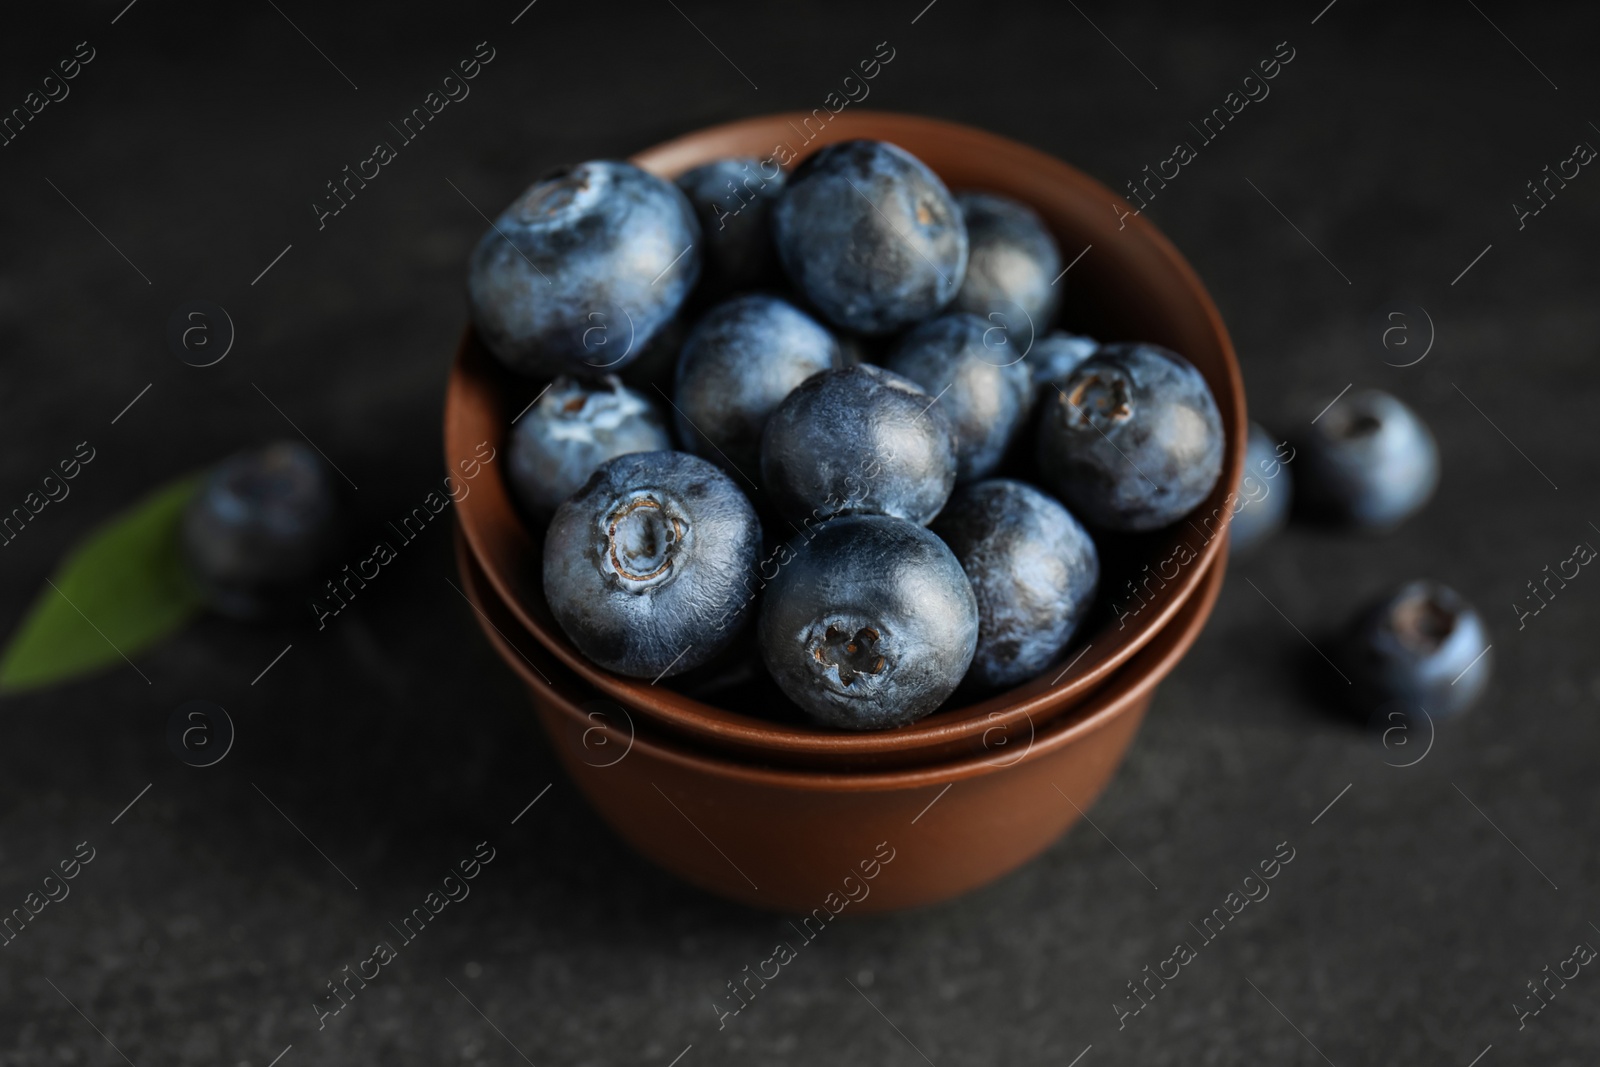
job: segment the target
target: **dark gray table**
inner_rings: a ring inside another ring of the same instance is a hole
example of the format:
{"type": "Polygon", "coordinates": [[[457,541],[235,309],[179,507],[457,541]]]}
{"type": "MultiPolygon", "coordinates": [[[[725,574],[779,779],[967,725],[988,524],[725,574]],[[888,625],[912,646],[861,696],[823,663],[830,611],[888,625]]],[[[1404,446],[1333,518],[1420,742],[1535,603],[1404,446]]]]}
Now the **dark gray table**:
{"type": "Polygon", "coordinates": [[[1582,577],[1521,630],[1509,603],[1595,527],[1600,179],[1586,169],[1520,229],[1513,202],[1596,128],[1592,9],[1575,4],[1303,2],[1248,6],[1215,21],[1185,4],[793,4],[498,2],[415,7],[99,0],[77,14],[14,9],[0,34],[0,106],[14,107],[85,39],[95,58],[0,154],[1,504],[9,508],[82,439],[98,449],[95,464],[0,557],[4,628],[12,628],[65,546],[160,481],[299,424],[358,485],[358,525],[408,511],[438,478],[442,378],[463,317],[463,260],[491,212],[554,163],[626,152],[729,117],[819,104],[881,40],[895,49],[867,104],[968,121],[1039,146],[1122,188],[1287,40],[1295,59],[1149,207],[1214,292],[1238,343],[1256,413],[1286,423],[1354,384],[1389,388],[1417,406],[1440,437],[1446,476],[1431,508],[1390,538],[1350,540],[1297,530],[1234,571],[1209,628],[1172,678],[1094,818],[1026,869],[955,904],[838,926],[720,1033],[711,1002],[781,934],[781,918],[728,908],[641,863],[596,820],[553,764],[513,678],[491,655],[455,590],[443,524],[417,541],[325,632],[204,622],[138,665],[0,706],[0,907],[13,907],[83,840],[97,851],[71,890],[0,952],[0,1063],[63,1064],[604,1063],[1074,1063],[1592,1064],[1600,1038],[1600,979],[1583,970],[1520,1033],[1513,1002],[1596,930],[1597,591],[1582,577]],[[1499,672],[1487,700],[1415,765],[1316,708],[1334,679],[1305,644],[1385,585],[1423,574],[1451,581],[1488,614],[1499,672]],[[320,1033],[312,1001],[484,838],[498,850],[466,901],[452,907],[320,1033]],[[1297,856],[1272,887],[1119,1033],[1113,1002],[1283,840],[1297,856]],[[496,58],[349,206],[319,229],[313,202],[483,40],[496,58]],[[171,709],[193,697],[224,703],[240,729],[230,757],[207,771],[179,764],[162,736],[171,709]],[[224,305],[238,327],[233,353],[207,371],[182,366],[163,341],[168,315],[191,297],[224,305]],[[1386,367],[1370,319],[1395,300],[1425,307],[1437,342],[1416,367],[1386,367]]]}

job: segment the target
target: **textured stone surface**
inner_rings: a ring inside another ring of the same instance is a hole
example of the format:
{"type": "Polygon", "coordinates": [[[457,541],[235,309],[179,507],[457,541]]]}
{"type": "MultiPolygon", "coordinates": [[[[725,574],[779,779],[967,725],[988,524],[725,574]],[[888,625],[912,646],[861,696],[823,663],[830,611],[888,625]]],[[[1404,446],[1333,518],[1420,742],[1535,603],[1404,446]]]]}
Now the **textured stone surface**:
{"type": "Polygon", "coordinates": [[[1587,5],[1331,5],[1242,5],[1210,22],[1191,4],[931,5],[790,4],[764,11],[709,1],[607,7],[517,0],[413,8],[169,3],[112,1],[80,15],[15,11],[0,44],[0,107],[12,108],[85,38],[96,57],[0,156],[0,506],[11,507],[80,439],[99,451],[72,491],[0,553],[0,624],[9,632],[65,545],[157,482],[289,429],[258,386],[358,484],[358,530],[410,509],[438,482],[442,376],[462,320],[465,257],[489,215],[554,164],[627,152],[710,122],[782,108],[814,108],[884,39],[896,50],[866,102],[990,127],[1074,162],[1116,187],[1159,160],[1284,39],[1296,57],[1149,206],[1212,289],[1240,348],[1255,414],[1270,425],[1314,413],[1349,383],[1393,389],[1430,421],[1443,449],[1444,481],[1432,506],[1390,538],[1349,540],[1297,529],[1233,572],[1209,629],[1159,694],[1144,732],[1092,818],[1025,870],[952,905],[835,926],[720,1033],[710,1002],[782,934],[782,919],[727,908],[639,862],[596,820],[553,764],[512,677],[492,656],[454,589],[444,522],[425,532],[325,631],[204,622],[130,669],[0,705],[0,908],[13,908],[84,839],[97,858],[0,956],[0,1063],[118,1064],[207,1064],[330,1064],[521,1063],[605,1064],[748,1063],[1048,1064],[1126,1064],[1323,1063],[1364,1063],[1495,1064],[1589,1064],[1600,1038],[1600,979],[1584,971],[1518,1033],[1513,998],[1594,930],[1599,584],[1584,574],[1520,630],[1509,602],[1595,530],[1596,301],[1600,180],[1586,168],[1519,232],[1512,203],[1527,182],[1587,138],[1595,24],[1587,5]],[[1382,587],[1419,575],[1452,582],[1487,613],[1499,669],[1483,707],[1446,729],[1416,767],[1317,709],[1341,681],[1275,609],[1313,640],[1382,587]],[[499,852],[474,885],[319,1033],[312,1000],[486,837],[499,852]],[[1253,905],[1119,1033],[1112,1003],[1284,840],[1297,850],[1264,902],[1253,905]],[[485,38],[495,60],[321,232],[309,204],[485,38]],[[163,742],[170,710],[197,696],[225,704],[240,730],[233,753],[208,771],[183,766],[163,742]],[[239,329],[233,353],[206,371],[183,366],[164,347],[168,314],[191,297],[223,304],[239,329]],[[1386,368],[1370,318],[1396,299],[1424,305],[1439,335],[1427,360],[1386,368]]]}

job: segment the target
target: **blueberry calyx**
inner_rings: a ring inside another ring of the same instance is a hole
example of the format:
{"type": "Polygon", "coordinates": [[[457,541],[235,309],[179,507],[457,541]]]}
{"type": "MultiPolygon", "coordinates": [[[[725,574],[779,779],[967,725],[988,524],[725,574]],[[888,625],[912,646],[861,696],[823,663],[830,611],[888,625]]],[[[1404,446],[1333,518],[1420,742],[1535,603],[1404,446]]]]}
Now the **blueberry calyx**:
{"type": "Polygon", "coordinates": [[[609,510],[605,523],[605,551],[599,554],[602,571],[626,591],[638,594],[670,582],[676,575],[675,564],[692,531],[673,501],[647,491],[633,494],[620,500],[609,510]]]}
{"type": "Polygon", "coordinates": [[[1432,655],[1442,646],[1456,629],[1458,612],[1435,596],[1427,586],[1418,586],[1407,591],[1390,611],[1395,637],[1406,648],[1422,656],[1432,655]]]}
{"type": "Polygon", "coordinates": [[[848,691],[858,679],[870,684],[876,677],[891,669],[882,630],[875,623],[862,624],[859,620],[835,619],[816,623],[803,639],[813,659],[821,668],[820,672],[831,682],[835,676],[841,691],[848,691]]]}
{"type": "Polygon", "coordinates": [[[1133,417],[1132,386],[1126,375],[1112,368],[1096,368],[1079,375],[1070,383],[1071,389],[1062,393],[1065,405],[1061,410],[1063,425],[1070,429],[1080,430],[1092,427],[1104,435],[1133,417]]]}

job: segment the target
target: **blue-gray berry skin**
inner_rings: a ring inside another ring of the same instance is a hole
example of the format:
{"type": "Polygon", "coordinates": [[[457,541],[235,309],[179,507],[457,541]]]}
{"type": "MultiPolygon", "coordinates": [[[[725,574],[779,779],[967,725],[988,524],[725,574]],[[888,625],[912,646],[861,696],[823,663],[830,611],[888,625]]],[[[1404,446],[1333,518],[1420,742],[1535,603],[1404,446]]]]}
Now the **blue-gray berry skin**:
{"type": "Polygon", "coordinates": [[[1100,572],[1098,552],[1088,532],[1061,504],[1033,487],[1008,479],[992,479],[960,487],[930,529],[945,541],[962,565],[971,583],[978,610],[980,637],[968,677],[985,688],[1008,688],[1033,678],[1059,658],[1095,601],[1100,572]]]}
{"type": "Polygon", "coordinates": [[[690,450],[734,472],[741,480],[759,478],[761,433],[769,415],[796,387],[816,373],[844,365],[840,347],[831,332],[783,299],[761,294],[746,294],[716,306],[700,320],[683,346],[676,374],[675,415],[679,438],[690,450]]]}
{"type": "Polygon", "coordinates": [[[960,684],[973,658],[979,631],[977,603],[961,564],[939,538],[921,526],[892,517],[857,515],[832,519],[792,540],[781,553],[777,575],[763,593],[757,636],[767,669],[782,690],[816,720],[839,728],[861,730],[903,726],[934,711],[960,684]]]}
{"type": "Polygon", "coordinates": [[[309,592],[336,543],[338,498],[327,467],[311,448],[298,441],[285,441],[229,457],[206,474],[182,517],[180,543],[187,570],[200,586],[210,606],[221,614],[240,619],[255,619],[281,613],[300,595],[309,592]]]}
{"type": "Polygon", "coordinates": [[[1065,379],[1082,363],[1096,353],[1100,347],[1099,342],[1088,336],[1073,334],[1057,330],[1037,338],[1027,353],[1026,362],[1035,384],[1043,394],[1047,384],[1065,379]]]}
{"type": "Polygon", "coordinates": [[[625,363],[618,375],[625,384],[661,402],[672,393],[674,375],[679,353],[693,323],[689,311],[685,310],[670,320],[625,363]]]}
{"type": "Polygon", "coordinates": [[[615,376],[610,376],[598,384],[567,378],[556,379],[533,406],[519,417],[510,434],[509,477],[513,494],[541,530],[562,501],[578,490],[602,463],[625,453],[668,450],[673,444],[663,415],[647,396],[623,385],[615,376]]]}
{"type": "Polygon", "coordinates": [[[1392,528],[1420,509],[1433,494],[1439,478],[1439,451],[1430,430],[1410,408],[1393,396],[1377,390],[1365,390],[1342,397],[1296,436],[1299,499],[1313,518],[1376,532],[1392,528]]]}
{"type": "Polygon", "coordinates": [[[625,367],[678,311],[701,274],[700,228],[688,200],[675,185],[625,162],[595,161],[579,164],[531,186],[500,214],[471,255],[468,285],[469,304],[478,335],[493,354],[514,371],[535,376],[574,373],[596,375],[625,367]]]}
{"type": "Polygon", "coordinates": [[[1155,344],[1107,344],[1061,382],[1053,383],[1043,398],[1036,443],[1038,468],[1042,483],[1090,525],[1121,532],[1142,532],[1165,527],[1188,513],[1211,492],[1221,472],[1224,449],[1223,428],[1218,408],[1202,375],[1182,357],[1155,344]]]}
{"type": "Polygon", "coordinates": [[[879,141],[855,140],[828,145],[796,169],[772,213],[778,253],[788,277],[831,323],[867,335],[889,334],[938,312],[952,300],[963,282],[968,256],[968,240],[960,209],[944,184],[926,165],[898,146],[879,141]]]}
{"type": "Polygon", "coordinates": [[[1453,589],[1431,581],[1411,581],[1357,615],[1344,638],[1339,664],[1350,674],[1353,707],[1366,714],[1391,705],[1401,713],[1414,717],[1418,707],[1435,717],[1459,713],[1476,701],[1487,685],[1492,667],[1488,633],[1479,612],[1453,589]]]}
{"type": "Polygon", "coordinates": [[[740,289],[754,288],[770,282],[777,273],[777,259],[772,239],[770,220],[771,208],[784,188],[785,175],[775,162],[742,157],[717,160],[692,169],[677,178],[677,185],[686,194],[697,215],[703,237],[703,294],[715,297],[740,289]]]}
{"type": "Polygon", "coordinates": [[[762,437],[761,466],[764,490],[771,504],[791,522],[806,522],[844,513],[885,514],[925,525],[940,511],[954,486],[957,472],[956,443],[950,424],[928,393],[907,379],[870,363],[816,374],[794,390],[769,416],[762,437]]]}
{"type": "Polygon", "coordinates": [[[1293,478],[1289,465],[1278,446],[1261,426],[1251,421],[1243,471],[1237,491],[1238,497],[1230,526],[1230,553],[1237,557],[1247,555],[1274,536],[1286,524],[1293,496],[1293,478]]]}
{"type": "Polygon", "coordinates": [[[1059,303],[1060,287],[1054,283],[1063,270],[1058,244],[1038,215],[1029,207],[1009,198],[986,192],[967,191],[955,195],[968,230],[969,256],[965,278],[950,310],[970,312],[986,319],[992,314],[1004,315],[1013,335],[1035,336],[1049,329],[1059,303]],[[1024,321],[1012,321],[1019,309],[1028,327],[1025,331],[1024,321]]]}
{"type": "Polygon", "coordinates": [[[971,313],[949,313],[919,325],[900,340],[886,362],[887,368],[919,384],[937,403],[949,419],[956,438],[959,482],[986,477],[999,465],[1012,440],[1025,421],[1032,402],[1032,382],[1020,350],[1006,338],[1006,331],[971,313]]]}
{"type": "Polygon", "coordinates": [[[681,673],[709,661],[748,623],[753,607],[749,593],[761,544],[761,529],[753,508],[734,482],[716,466],[688,453],[658,451],[623,455],[604,463],[578,492],[558,508],[546,535],[543,566],[544,593],[553,615],[573,644],[595,664],[620,674],[651,679],[681,673]]]}

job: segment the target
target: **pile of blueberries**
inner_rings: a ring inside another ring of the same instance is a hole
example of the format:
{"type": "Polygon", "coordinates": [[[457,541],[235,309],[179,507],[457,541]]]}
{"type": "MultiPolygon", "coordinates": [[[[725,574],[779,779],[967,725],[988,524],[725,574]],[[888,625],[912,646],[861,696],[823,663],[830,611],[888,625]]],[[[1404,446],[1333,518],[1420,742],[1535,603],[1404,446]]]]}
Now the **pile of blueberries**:
{"type": "Polygon", "coordinates": [[[889,142],[858,140],[830,145],[774,180],[751,159],[717,160],[669,182],[623,162],[593,161],[533,184],[496,221],[472,255],[468,290],[477,336],[499,360],[543,389],[510,429],[509,481],[522,509],[544,535],[543,584],[550,611],[573,644],[599,667],[652,681],[714,663],[752,629],[765,668],[784,694],[817,722],[853,730],[903,726],[936,710],[965,682],[973,692],[1016,686],[1060,659],[1095,604],[1102,569],[1096,539],[1160,529],[1182,518],[1211,493],[1223,467],[1224,435],[1218,408],[1201,374],[1180,355],[1152,344],[1104,344],[1048,328],[1057,312],[1062,255],[1043,221],[1027,206],[989,192],[951,192],[926,164],[889,142]]]}
{"type": "MultiPolygon", "coordinates": [[[[1225,445],[1219,410],[1201,374],[1179,354],[1150,343],[1109,343],[1050,329],[1058,309],[1063,257],[1043,221],[1028,206],[982,190],[952,193],[922,161],[889,142],[858,140],[831,144],[776,178],[751,159],[719,159],[669,182],[621,161],[584,162],[533,184],[501,214],[473,252],[467,291],[479,341],[538,393],[510,429],[509,482],[521,508],[544,537],[543,588],[550,611],[572,643],[600,668],[651,681],[758,656],[783,694],[815,722],[855,730],[902,726],[935,711],[962,686],[971,694],[1018,685],[1060,660],[1097,602],[1104,550],[1181,520],[1214,490],[1225,445]]],[[[1437,451],[1425,427],[1395,398],[1371,392],[1344,399],[1296,447],[1300,510],[1360,527],[1392,526],[1423,504],[1437,480],[1437,451]]],[[[1363,698],[1469,702],[1487,678],[1487,661],[1460,690],[1442,683],[1485,639],[1477,614],[1447,588],[1419,582],[1365,613],[1348,645],[1363,698]]],[[[1252,494],[1252,481],[1277,477],[1289,462],[1256,427],[1233,517],[1235,545],[1263,540],[1288,512],[1287,476],[1276,493],[1252,494]]]]}

